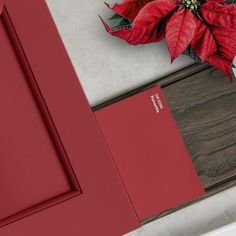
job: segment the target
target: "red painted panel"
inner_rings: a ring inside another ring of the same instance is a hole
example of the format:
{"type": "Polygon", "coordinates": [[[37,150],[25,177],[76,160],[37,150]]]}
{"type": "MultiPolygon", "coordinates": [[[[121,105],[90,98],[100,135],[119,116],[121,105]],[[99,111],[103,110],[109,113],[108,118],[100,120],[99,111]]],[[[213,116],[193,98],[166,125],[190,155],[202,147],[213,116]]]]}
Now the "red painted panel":
{"type": "Polygon", "coordinates": [[[145,219],[193,200],[203,195],[204,191],[203,187],[184,144],[160,87],[156,86],[142,92],[99,110],[95,114],[113,158],[116,164],[138,216],[141,221],[145,219]]]}
{"type": "Polygon", "coordinates": [[[0,124],[0,144],[1,148],[0,169],[0,187],[1,191],[0,212],[0,220],[15,214],[19,212],[49,199],[72,190],[69,182],[58,157],[58,154],[49,135],[34,98],[28,84],[23,71],[1,19],[0,24],[0,52],[1,77],[0,82],[0,105],[1,109],[0,124]]]}
{"type": "Polygon", "coordinates": [[[25,209],[25,213],[20,212],[17,216],[9,221],[0,220],[0,236],[22,235],[26,236],[57,235],[99,235],[120,235],[139,226],[138,220],[99,129],[64,47],[57,32],[47,7],[43,0],[36,1],[0,0],[0,10],[4,5],[4,9],[1,14],[0,35],[1,51],[0,61],[4,68],[0,67],[1,106],[6,112],[0,120],[0,129],[4,131],[1,135],[0,151],[7,150],[4,156],[0,154],[1,174],[0,188],[5,193],[0,195],[1,219],[25,209]],[[60,197],[59,195],[69,191],[69,195],[60,197]],[[5,142],[8,134],[10,142],[5,142]],[[11,193],[6,190],[11,187],[11,193]],[[48,200],[41,204],[37,203],[48,200]]]}

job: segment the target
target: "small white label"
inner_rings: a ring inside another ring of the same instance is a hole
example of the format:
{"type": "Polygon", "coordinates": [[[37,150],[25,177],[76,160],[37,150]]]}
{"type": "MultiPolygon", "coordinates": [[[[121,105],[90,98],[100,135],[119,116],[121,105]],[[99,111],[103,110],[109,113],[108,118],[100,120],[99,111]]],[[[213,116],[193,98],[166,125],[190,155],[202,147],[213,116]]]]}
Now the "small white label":
{"type": "Polygon", "coordinates": [[[156,113],[160,113],[160,112],[164,107],[162,102],[158,93],[155,94],[150,96],[152,103],[154,107],[156,113]]]}

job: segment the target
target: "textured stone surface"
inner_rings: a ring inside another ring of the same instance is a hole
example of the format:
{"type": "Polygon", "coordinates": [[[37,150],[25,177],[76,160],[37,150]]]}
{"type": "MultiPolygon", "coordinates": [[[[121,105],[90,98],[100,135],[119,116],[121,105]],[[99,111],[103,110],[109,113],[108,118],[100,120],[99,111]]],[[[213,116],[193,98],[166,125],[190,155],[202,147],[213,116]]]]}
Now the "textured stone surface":
{"type": "Polygon", "coordinates": [[[104,5],[103,0],[88,0],[84,1],[80,0],[47,0],[48,4],[57,26],[79,77],[88,99],[91,105],[95,105],[119,94],[153,80],[155,78],[163,76],[192,63],[191,59],[186,56],[179,57],[171,66],[169,55],[166,47],[165,42],[149,44],[150,45],[130,46],[125,42],[106,33],[98,17],[99,14],[106,19],[113,13],[104,5]]]}

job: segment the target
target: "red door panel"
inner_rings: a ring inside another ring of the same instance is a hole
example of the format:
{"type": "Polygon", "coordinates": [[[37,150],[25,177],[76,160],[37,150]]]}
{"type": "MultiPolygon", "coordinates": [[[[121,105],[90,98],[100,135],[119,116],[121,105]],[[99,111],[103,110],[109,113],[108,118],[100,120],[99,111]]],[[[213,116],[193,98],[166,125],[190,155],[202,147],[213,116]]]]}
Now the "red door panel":
{"type": "Polygon", "coordinates": [[[71,189],[70,184],[64,171],[59,159],[58,154],[49,135],[37,105],[28,84],[24,73],[10,41],[2,20],[0,22],[0,52],[1,77],[0,84],[0,105],[1,109],[0,124],[0,138],[1,148],[0,171],[0,187],[1,191],[0,212],[0,220],[4,219],[30,207],[38,204],[46,200],[70,191],[71,189]]]}
{"type": "Polygon", "coordinates": [[[33,236],[44,235],[120,235],[139,226],[138,220],[109,153],[85,96],[58,34],[45,2],[41,0],[36,1],[28,0],[0,0],[0,105],[1,109],[0,126],[0,235],[7,236],[12,235],[33,236]]]}

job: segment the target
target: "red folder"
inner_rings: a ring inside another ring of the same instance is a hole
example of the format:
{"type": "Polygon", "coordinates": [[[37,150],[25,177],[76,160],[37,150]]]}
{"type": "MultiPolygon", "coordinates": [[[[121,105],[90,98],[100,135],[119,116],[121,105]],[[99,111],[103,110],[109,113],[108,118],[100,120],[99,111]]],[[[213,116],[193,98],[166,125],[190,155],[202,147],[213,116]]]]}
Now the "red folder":
{"type": "Polygon", "coordinates": [[[176,207],[181,204],[188,202],[202,195],[204,191],[184,144],[160,87],[154,87],[152,88],[97,111],[95,115],[113,159],[138,217],[140,221],[169,209],[176,207]]]}

